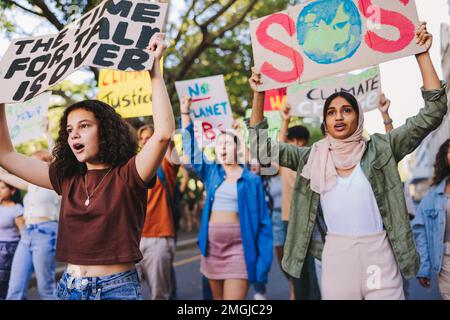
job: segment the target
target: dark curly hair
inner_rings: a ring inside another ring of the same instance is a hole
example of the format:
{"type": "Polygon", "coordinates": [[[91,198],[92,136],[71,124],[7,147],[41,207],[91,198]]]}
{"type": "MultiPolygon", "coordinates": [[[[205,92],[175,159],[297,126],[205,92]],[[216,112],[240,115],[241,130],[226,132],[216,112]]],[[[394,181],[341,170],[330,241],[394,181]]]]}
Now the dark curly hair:
{"type": "Polygon", "coordinates": [[[450,176],[450,165],[448,161],[448,153],[450,146],[450,139],[447,139],[441,146],[437,154],[436,159],[434,166],[435,170],[434,171],[434,176],[432,182],[432,186],[438,186],[446,177],[450,176]]]}
{"type": "Polygon", "coordinates": [[[103,102],[96,100],[86,100],[74,104],[68,107],[65,111],[60,122],[59,136],[56,143],[53,153],[54,160],[53,165],[60,176],[64,178],[72,177],[78,175],[84,175],[87,171],[86,164],[78,162],[68,143],[67,122],[68,116],[73,110],[83,109],[93,113],[99,124],[99,148],[98,161],[110,165],[114,167],[125,163],[137,153],[137,142],[136,137],[132,133],[129,126],[111,106],[103,102]]]}

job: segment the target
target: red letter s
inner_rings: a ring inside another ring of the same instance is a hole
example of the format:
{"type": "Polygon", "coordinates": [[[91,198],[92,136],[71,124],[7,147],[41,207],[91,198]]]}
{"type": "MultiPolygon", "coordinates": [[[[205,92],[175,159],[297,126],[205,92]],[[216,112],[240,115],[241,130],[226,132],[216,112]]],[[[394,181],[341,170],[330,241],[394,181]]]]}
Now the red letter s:
{"type": "MultiPolygon", "coordinates": [[[[384,53],[394,53],[400,51],[408,46],[415,37],[415,25],[410,20],[400,13],[386,10],[379,8],[380,12],[380,21],[376,21],[376,17],[369,12],[369,8],[373,7],[372,0],[359,0],[359,7],[364,16],[373,22],[392,26],[398,29],[400,33],[400,36],[398,40],[388,40],[379,36],[372,31],[368,31],[365,37],[365,41],[369,47],[376,51],[384,53]]],[[[399,0],[403,5],[407,6],[410,0],[399,0]]]]}
{"type": "Polygon", "coordinates": [[[266,18],[258,27],[256,34],[259,43],[265,48],[271,51],[287,58],[291,60],[293,64],[293,68],[289,71],[281,71],[277,69],[270,63],[266,61],[261,68],[261,73],[278,82],[289,83],[297,80],[303,72],[304,68],[304,64],[301,55],[292,48],[286,45],[280,41],[269,36],[267,31],[271,25],[278,24],[284,28],[292,38],[296,31],[295,24],[289,16],[289,15],[282,13],[277,14],[274,14],[266,18]]]}

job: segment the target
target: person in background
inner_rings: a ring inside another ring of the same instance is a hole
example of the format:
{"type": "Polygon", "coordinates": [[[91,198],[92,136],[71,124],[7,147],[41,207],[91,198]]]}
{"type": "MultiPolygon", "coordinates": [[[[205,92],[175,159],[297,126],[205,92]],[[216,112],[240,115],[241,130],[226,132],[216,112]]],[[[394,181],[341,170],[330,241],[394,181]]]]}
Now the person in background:
{"type": "Polygon", "coordinates": [[[216,162],[207,161],[203,152],[199,149],[190,115],[192,100],[187,96],[182,103],[181,108],[183,135],[183,149],[185,156],[185,165],[192,168],[205,184],[207,193],[199,236],[199,246],[202,254],[201,263],[201,272],[209,279],[214,299],[219,300],[242,300],[246,297],[250,283],[266,283],[272,260],[272,228],[269,214],[260,177],[249,172],[245,166],[240,166],[238,157],[239,143],[237,135],[228,132],[218,135],[215,142],[216,162]]]}
{"type": "Polygon", "coordinates": [[[450,139],[447,139],[440,148],[436,156],[434,175],[432,180],[431,189],[427,195],[423,198],[417,210],[417,213],[413,223],[413,230],[417,248],[421,259],[420,269],[417,274],[417,278],[419,282],[424,288],[431,288],[431,277],[432,273],[438,274],[439,289],[444,300],[450,300],[450,139]]]}
{"type": "Polygon", "coordinates": [[[13,258],[20,239],[20,233],[23,227],[24,223],[22,216],[23,214],[23,208],[20,193],[19,191],[0,179],[0,300],[4,300],[7,296],[9,282],[13,258]]]}
{"type": "MultiPolygon", "coordinates": [[[[175,187],[179,166],[180,160],[177,155],[173,143],[170,144],[162,163],[157,172],[157,179],[154,187],[148,191],[146,214],[140,245],[140,249],[144,257],[137,266],[141,275],[143,292],[143,298],[148,297],[152,300],[169,300],[173,286],[172,264],[173,264],[175,252],[175,226],[174,222],[175,206],[174,199],[175,187]]],[[[147,125],[138,129],[137,134],[139,146],[142,149],[154,134],[154,127],[147,125]]]]}

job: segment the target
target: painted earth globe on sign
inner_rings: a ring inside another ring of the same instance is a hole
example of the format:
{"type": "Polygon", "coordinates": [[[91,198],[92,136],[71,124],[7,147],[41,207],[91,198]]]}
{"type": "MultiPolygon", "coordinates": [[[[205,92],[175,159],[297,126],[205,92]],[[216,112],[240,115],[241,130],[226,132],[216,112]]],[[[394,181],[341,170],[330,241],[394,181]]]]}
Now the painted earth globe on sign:
{"type": "Polygon", "coordinates": [[[360,14],[355,4],[350,0],[319,0],[304,7],[298,18],[297,27],[298,41],[307,56],[312,60],[320,64],[332,64],[350,58],[357,50],[361,44],[362,34],[362,22],[360,14]]]}

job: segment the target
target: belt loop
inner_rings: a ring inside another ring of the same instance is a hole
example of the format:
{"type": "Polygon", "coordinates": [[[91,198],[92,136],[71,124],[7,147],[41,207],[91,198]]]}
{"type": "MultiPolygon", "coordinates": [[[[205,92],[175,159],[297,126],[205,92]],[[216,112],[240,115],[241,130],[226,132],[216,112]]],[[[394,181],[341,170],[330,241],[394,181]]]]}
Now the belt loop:
{"type": "Polygon", "coordinates": [[[70,290],[74,289],[73,288],[73,283],[75,280],[75,278],[70,275],[68,275],[67,284],[67,288],[70,290]]]}

